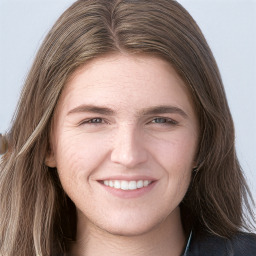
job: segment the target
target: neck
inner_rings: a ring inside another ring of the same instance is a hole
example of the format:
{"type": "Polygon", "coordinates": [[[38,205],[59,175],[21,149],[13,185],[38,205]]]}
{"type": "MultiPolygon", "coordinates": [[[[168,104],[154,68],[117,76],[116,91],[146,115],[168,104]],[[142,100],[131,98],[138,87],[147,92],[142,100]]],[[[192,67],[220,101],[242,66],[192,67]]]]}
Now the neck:
{"type": "Polygon", "coordinates": [[[78,233],[77,241],[71,245],[71,251],[70,255],[79,256],[117,256],[115,255],[122,256],[151,256],[155,255],[168,256],[177,256],[181,255],[185,247],[186,239],[181,223],[180,216],[175,222],[171,216],[156,227],[146,233],[134,236],[123,236],[112,234],[102,230],[87,222],[85,228],[79,230],[83,230],[78,233]]]}

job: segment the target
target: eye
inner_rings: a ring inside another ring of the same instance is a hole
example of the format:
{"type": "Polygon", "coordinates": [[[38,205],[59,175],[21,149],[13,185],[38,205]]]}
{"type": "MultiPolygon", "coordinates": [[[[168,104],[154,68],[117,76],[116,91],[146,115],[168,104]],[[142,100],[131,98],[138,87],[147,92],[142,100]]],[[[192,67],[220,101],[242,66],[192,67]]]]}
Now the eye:
{"type": "Polygon", "coordinates": [[[102,118],[95,118],[88,120],[88,123],[96,123],[94,124],[102,123],[103,122],[102,118]]]}
{"type": "Polygon", "coordinates": [[[95,125],[105,123],[103,119],[101,118],[90,118],[92,119],[88,119],[81,122],[80,123],[79,125],[90,124],[97,124],[95,125]]]}
{"type": "Polygon", "coordinates": [[[175,125],[178,123],[174,120],[169,118],[160,117],[156,117],[158,118],[154,118],[152,121],[152,123],[158,124],[171,125],[175,125]]]}

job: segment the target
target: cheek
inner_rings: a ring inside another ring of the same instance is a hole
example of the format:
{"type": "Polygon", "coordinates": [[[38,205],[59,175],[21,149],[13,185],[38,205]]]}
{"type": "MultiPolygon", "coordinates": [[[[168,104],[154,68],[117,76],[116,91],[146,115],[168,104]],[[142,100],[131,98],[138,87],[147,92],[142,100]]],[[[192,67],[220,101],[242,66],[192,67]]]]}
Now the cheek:
{"type": "Polygon", "coordinates": [[[60,178],[64,180],[72,178],[72,182],[78,182],[82,179],[84,180],[88,178],[102,161],[106,155],[107,150],[105,144],[102,140],[97,139],[92,135],[88,135],[81,133],[67,131],[63,132],[61,136],[59,136],[59,140],[56,144],[55,150],[57,163],[57,167],[60,178]]]}
{"type": "Polygon", "coordinates": [[[153,147],[153,154],[157,160],[167,171],[172,172],[177,172],[181,173],[186,172],[192,170],[195,158],[197,143],[196,135],[186,132],[177,132],[165,137],[165,139],[160,140],[156,140],[152,143],[153,147]]]}
{"type": "Polygon", "coordinates": [[[189,132],[184,132],[178,133],[178,132],[161,141],[159,140],[155,142],[154,153],[152,153],[156,162],[159,164],[164,171],[166,176],[165,183],[165,191],[166,195],[164,197],[167,201],[166,203],[171,205],[176,202],[177,204],[181,201],[185,194],[187,190],[190,183],[192,170],[194,165],[195,156],[197,145],[197,137],[193,134],[189,132]]]}

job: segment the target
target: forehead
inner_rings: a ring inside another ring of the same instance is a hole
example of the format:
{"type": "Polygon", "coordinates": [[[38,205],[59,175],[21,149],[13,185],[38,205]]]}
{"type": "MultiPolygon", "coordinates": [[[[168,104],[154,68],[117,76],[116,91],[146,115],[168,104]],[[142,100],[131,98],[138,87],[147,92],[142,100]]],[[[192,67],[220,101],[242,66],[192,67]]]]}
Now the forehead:
{"type": "Polygon", "coordinates": [[[191,108],[192,104],[188,91],[183,81],[171,65],[166,61],[158,57],[147,55],[132,55],[116,54],[97,58],[90,61],[75,71],[68,81],[63,91],[59,101],[59,108],[69,109],[80,104],[103,104],[115,107],[116,104],[121,109],[133,109],[143,107],[149,107],[153,104],[158,105],[166,104],[183,105],[187,108],[191,108]]]}

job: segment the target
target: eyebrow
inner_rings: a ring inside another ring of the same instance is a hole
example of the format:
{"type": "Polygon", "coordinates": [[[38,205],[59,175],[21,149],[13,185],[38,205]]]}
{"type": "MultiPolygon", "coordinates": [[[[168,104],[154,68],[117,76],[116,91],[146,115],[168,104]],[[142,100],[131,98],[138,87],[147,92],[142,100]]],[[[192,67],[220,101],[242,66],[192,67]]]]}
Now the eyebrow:
{"type": "Polygon", "coordinates": [[[98,106],[92,105],[81,105],[73,109],[68,112],[68,116],[70,114],[77,113],[81,113],[86,112],[99,114],[106,115],[114,115],[115,113],[115,111],[109,108],[105,107],[98,106]]]}
{"type": "Polygon", "coordinates": [[[173,113],[178,114],[185,118],[188,118],[188,115],[180,108],[173,106],[168,106],[162,105],[164,106],[159,106],[147,108],[143,110],[142,111],[142,115],[153,115],[169,113],[173,113]]]}
{"type": "MultiPolygon", "coordinates": [[[[159,106],[155,106],[143,109],[139,111],[138,116],[149,115],[156,115],[160,114],[173,113],[178,114],[184,118],[188,118],[188,115],[180,108],[173,106],[165,105],[161,105],[159,106]]],[[[68,115],[76,113],[83,113],[85,112],[99,114],[111,116],[114,116],[117,112],[112,109],[104,106],[88,105],[81,105],[77,107],[76,107],[68,112],[68,115]]]]}

